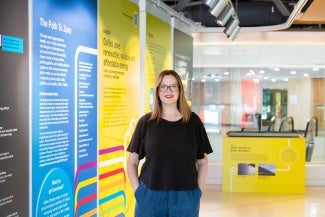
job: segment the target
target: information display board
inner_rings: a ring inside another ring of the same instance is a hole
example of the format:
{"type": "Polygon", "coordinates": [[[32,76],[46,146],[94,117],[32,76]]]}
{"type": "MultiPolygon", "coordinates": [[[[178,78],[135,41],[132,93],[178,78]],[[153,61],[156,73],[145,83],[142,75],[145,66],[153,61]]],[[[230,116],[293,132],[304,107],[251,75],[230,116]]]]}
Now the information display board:
{"type": "Polygon", "coordinates": [[[146,19],[147,17],[146,24],[147,24],[146,29],[146,95],[145,93],[146,100],[146,104],[145,111],[147,112],[151,111],[153,107],[154,87],[158,75],[161,71],[172,68],[171,55],[171,28],[169,24],[163,21],[151,14],[147,12],[146,19]]]}
{"type": "Polygon", "coordinates": [[[223,151],[222,192],[254,192],[277,193],[305,193],[305,138],[267,137],[223,137],[223,151]]]}
{"type": "Polygon", "coordinates": [[[99,54],[98,58],[99,62],[98,100],[98,149],[98,181],[99,185],[98,190],[98,216],[133,216],[135,203],[134,194],[128,179],[126,169],[126,164],[128,156],[127,147],[133,133],[139,114],[140,104],[139,100],[140,92],[140,54],[139,31],[139,11],[138,6],[127,0],[103,0],[99,2],[99,54]]]}
{"type": "Polygon", "coordinates": [[[98,187],[97,178],[98,174],[97,163],[98,158],[97,135],[97,27],[97,1],[49,1],[33,0],[32,5],[32,22],[31,37],[32,43],[31,102],[32,108],[31,131],[31,161],[30,165],[31,189],[31,216],[35,217],[42,216],[92,216],[97,213],[98,187]]]}
{"type": "Polygon", "coordinates": [[[173,49],[174,47],[173,66],[174,70],[179,74],[182,80],[184,86],[184,90],[186,94],[187,99],[191,101],[191,92],[190,94],[191,89],[190,84],[191,86],[191,80],[193,72],[193,37],[177,29],[174,29],[174,40],[173,45],[174,43],[173,49]]]}
{"type": "Polygon", "coordinates": [[[29,180],[28,176],[29,154],[29,108],[28,104],[29,92],[29,76],[28,72],[29,66],[29,57],[28,10],[28,1],[19,0],[13,1],[1,1],[0,6],[0,12],[1,16],[0,23],[0,216],[13,217],[24,216],[28,216],[29,194],[29,180]]]}

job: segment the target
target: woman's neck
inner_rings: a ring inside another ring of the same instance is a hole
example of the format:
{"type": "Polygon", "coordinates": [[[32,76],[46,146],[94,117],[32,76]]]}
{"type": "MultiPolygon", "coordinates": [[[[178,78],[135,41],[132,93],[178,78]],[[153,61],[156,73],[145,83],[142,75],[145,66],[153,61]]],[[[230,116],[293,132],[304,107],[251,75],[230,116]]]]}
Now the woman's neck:
{"type": "Polygon", "coordinates": [[[176,121],[182,118],[182,115],[177,108],[173,106],[174,107],[165,106],[164,105],[163,110],[162,118],[167,120],[170,121],[176,121]]]}

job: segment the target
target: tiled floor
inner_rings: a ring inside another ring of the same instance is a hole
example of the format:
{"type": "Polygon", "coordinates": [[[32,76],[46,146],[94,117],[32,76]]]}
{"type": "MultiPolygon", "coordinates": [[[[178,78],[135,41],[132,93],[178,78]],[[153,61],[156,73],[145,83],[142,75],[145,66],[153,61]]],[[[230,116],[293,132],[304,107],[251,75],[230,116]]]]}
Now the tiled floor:
{"type": "Polygon", "coordinates": [[[307,186],[305,194],[274,194],[266,193],[268,194],[258,193],[222,193],[220,185],[207,185],[203,190],[203,194],[201,204],[200,217],[325,217],[325,186],[307,186]]]}

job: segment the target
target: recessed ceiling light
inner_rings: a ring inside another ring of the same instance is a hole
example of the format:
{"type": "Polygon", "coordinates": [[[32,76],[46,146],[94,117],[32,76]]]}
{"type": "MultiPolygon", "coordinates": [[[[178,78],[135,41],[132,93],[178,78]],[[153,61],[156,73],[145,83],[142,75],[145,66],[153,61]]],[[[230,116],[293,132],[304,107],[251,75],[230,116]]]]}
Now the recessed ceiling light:
{"type": "Polygon", "coordinates": [[[315,67],[314,66],[313,71],[319,71],[319,68],[315,67]]]}
{"type": "Polygon", "coordinates": [[[265,70],[260,70],[259,72],[260,74],[264,74],[265,72],[265,70]]]}
{"type": "Polygon", "coordinates": [[[310,74],[306,73],[302,76],[307,77],[309,77],[309,75],[310,74]]]}
{"type": "Polygon", "coordinates": [[[224,75],[229,75],[229,73],[230,72],[226,71],[225,70],[224,75]]]}
{"type": "Polygon", "coordinates": [[[203,83],[206,82],[206,79],[201,79],[201,83],[202,81],[203,83]]]}
{"type": "Polygon", "coordinates": [[[294,75],[295,73],[296,75],[296,71],[290,71],[290,74],[294,75]]]}
{"type": "Polygon", "coordinates": [[[278,68],[273,68],[274,71],[280,71],[280,69],[278,68]]]}

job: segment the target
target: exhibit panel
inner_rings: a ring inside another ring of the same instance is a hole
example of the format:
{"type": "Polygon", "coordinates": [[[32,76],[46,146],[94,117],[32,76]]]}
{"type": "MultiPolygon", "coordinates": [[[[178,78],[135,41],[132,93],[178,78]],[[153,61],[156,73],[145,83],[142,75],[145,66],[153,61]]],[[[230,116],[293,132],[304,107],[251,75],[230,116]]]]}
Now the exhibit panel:
{"type": "Polygon", "coordinates": [[[133,4],[126,0],[120,1],[110,0],[99,1],[99,17],[100,17],[98,29],[99,39],[99,50],[98,61],[99,67],[98,96],[98,172],[98,216],[132,216],[134,208],[134,201],[133,192],[126,173],[126,160],[128,156],[126,149],[134,130],[139,113],[140,107],[140,103],[138,100],[140,93],[140,72],[139,31],[138,20],[139,10],[137,5],[133,4]]]}
{"type": "Polygon", "coordinates": [[[31,70],[32,93],[30,98],[32,119],[31,124],[31,167],[30,171],[31,181],[31,216],[67,216],[96,213],[97,207],[97,115],[97,2],[79,1],[44,1],[34,0],[31,4],[32,11],[31,22],[32,65],[31,70]]]}
{"type": "Polygon", "coordinates": [[[1,1],[0,6],[0,12],[1,16],[0,23],[0,215],[13,217],[18,216],[28,216],[29,180],[28,172],[29,158],[29,149],[28,145],[29,141],[29,109],[28,105],[29,87],[29,76],[28,72],[29,66],[29,49],[28,18],[29,14],[28,9],[28,2],[23,0],[17,0],[13,1],[1,1]]]}
{"type": "Polygon", "coordinates": [[[301,137],[223,137],[223,151],[222,188],[222,192],[256,192],[279,193],[305,193],[305,151],[306,145],[305,138],[301,137]]]}

